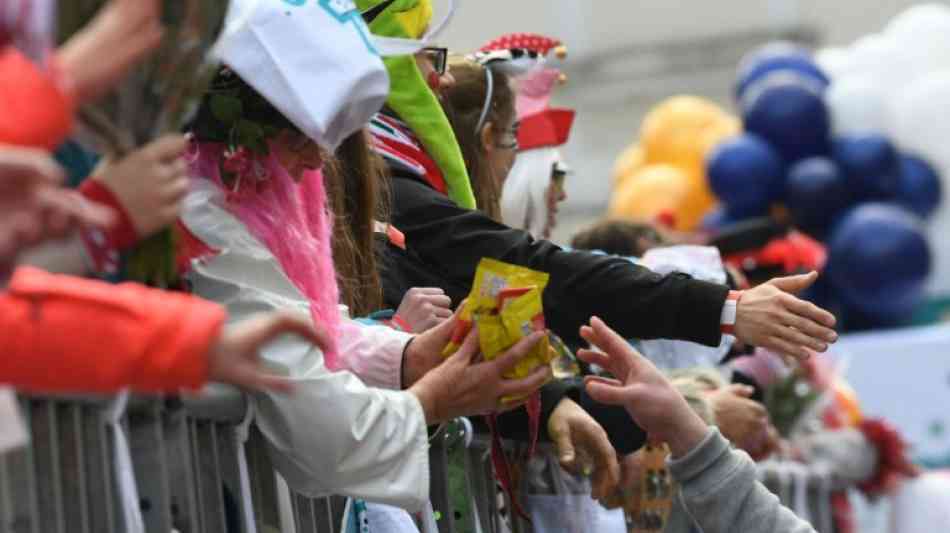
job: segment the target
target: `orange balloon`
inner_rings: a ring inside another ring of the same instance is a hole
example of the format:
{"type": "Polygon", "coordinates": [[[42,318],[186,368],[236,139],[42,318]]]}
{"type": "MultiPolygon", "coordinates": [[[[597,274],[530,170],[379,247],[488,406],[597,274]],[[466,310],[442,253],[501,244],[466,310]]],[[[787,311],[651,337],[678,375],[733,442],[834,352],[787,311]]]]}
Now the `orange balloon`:
{"type": "Polygon", "coordinates": [[[609,209],[610,217],[644,221],[656,221],[659,217],[670,214],[679,226],[679,220],[685,217],[689,199],[694,186],[688,175],[680,169],[671,165],[660,164],[647,166],[621,183],[613,195],[609,209]]]}
{"type": "Polygon", "coordinates": [[[71,133],[73,117],[73,105],[70,99],[48,74],[43,72],[20,52],[11,46],[7,46],[0,53],[0,100],[3,104],[3,110],[0,114],[0,143],[19,146],[53,149],[61,143],[71,133]]]}
{"type": "Polygon", "coordinates": [[[734,124],[733,119],[723,108],[706,99],[693,96],[676,96],[662,102],[651,110],[644,120],[641,129],[641,141],[648,163],[668,163],[676,165],[693,172],[699,172],[705,165],[705,157],[709,149],[709,142],[706,136],[719,137],[718,132],[729,129],[734,124]]]}
{"type": "Polygon", "coordinates": [[[645,153],[639,143],[634,143],[629,147],[620,155],[615,163],[613,171],[613,187],[615,191],[620,186],[622,182],[639,172],[645,165],[645,153]]]}

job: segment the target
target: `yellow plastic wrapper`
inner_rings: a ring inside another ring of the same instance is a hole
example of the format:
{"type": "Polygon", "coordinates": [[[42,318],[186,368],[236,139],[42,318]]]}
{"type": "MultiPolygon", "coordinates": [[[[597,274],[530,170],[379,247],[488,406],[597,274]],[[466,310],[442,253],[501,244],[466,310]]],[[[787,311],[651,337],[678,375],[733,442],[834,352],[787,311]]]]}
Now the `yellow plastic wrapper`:
{"type": "MultiPolygon", "coordinates": [[[[542,295],[549,279],[548,274],[490,259],[483,259],[479,264],[471,292],[460,314],[459,324],[453,334],[452,340],[445,350],[444,355],[449,356],[458,350],[473,325],[478,325],[480,347],[485,359],[491,360],[533,332],[545,330],[542,295]]],[[[505,377],[511,379],[523,378],[540,366],[549,364],[556,355],[546,337],[505,377]]]]}

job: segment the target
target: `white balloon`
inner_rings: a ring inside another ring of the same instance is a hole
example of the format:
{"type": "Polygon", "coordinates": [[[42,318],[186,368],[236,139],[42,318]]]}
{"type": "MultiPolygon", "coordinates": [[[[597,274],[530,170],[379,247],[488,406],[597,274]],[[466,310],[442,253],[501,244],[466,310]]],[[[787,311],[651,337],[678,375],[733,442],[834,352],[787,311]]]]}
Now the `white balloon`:
{"type": "Polygon", "coordinates": [[[950,167],[950,68],[947,70],[931,74],[916,81],[899,94],[894,102],[893,115],[894,122],[893,137],[902,150],[922,155],[943,169],[950,167]]]}
{"type": "Polygon", "coordinates": [[[876,133],[885,134],[890,130],[891,124],[890,109],[885,91],[877,84],[869,78],[854,76],[834,78],[825,95],[826,104],[831,112],[833,132],[836,136],[853,133],[876,133]]]}
{"type": "Polygon", "coordinates": [[[846,74],[848,66],[850,62],[850,48],[825,48],[815,53],[814,58],[817,65],[832,79],[846,74]]]}
{"type": "Polygon", "coordinates": [[[911,7],[894,17],[888,25],[884,32],[900,40],[911,43],[925,33],[938,32],[950,29],[950,5],[935,2],[915,5],[911,7]]]}

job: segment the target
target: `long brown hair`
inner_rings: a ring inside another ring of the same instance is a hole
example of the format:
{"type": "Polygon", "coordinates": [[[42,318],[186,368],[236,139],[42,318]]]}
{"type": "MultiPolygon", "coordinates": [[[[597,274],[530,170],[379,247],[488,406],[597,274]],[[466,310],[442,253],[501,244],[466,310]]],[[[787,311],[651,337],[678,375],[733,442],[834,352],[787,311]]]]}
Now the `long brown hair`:
{"type": "MultiPolygon", "coordinates": [[[[467,167],[478,206],[486,214],[497,221],[501,221],[500,202],[501,185],[498,178],[492,172],[483,148],[481,131],[476,131],[488,94],[486,67],[469,60],[453,58],[450,71],[456,83],[442,93],[442,103],[456,136],[467,167]]],[[[500,129],[516,118],[515,95],[508,75],[496,69],[489,74],[493,77],[492,99],[485,123],[491,123],[493,136],[500,138],[505,132],[500,129]]]]}
{"type": "Polygon", "coordinates": [[[364,316],[383,308],[383,296],[374,247],[376,221],[386,222],[389,217],[389,190],[385,183],[384,163],[370,148],[368,134],[363,130],[345,139],[334,156],[325,162],[324,172],[329,204],[334,212],[333,253],[342,302],[349,307],[352,316],[364,316]]]}

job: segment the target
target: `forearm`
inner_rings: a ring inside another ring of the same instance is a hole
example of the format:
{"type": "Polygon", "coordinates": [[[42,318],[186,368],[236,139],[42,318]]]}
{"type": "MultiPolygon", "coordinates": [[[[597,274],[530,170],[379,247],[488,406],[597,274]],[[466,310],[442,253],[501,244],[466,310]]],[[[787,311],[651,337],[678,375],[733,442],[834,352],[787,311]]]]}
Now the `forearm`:
{"type": "Polygon", "coordinates": [[[768,531],[780,533],[813,533],[814,529],[806,522],[797,517],[757,480],[754,462],[743,452],[731,450],[728,443],[716,429],[710,429],[701,443],[677,459],[669,461],[668,466],[673,477],[680,485],[678,499],[696,525],[707,533],[738,533],[768,531]]]}

